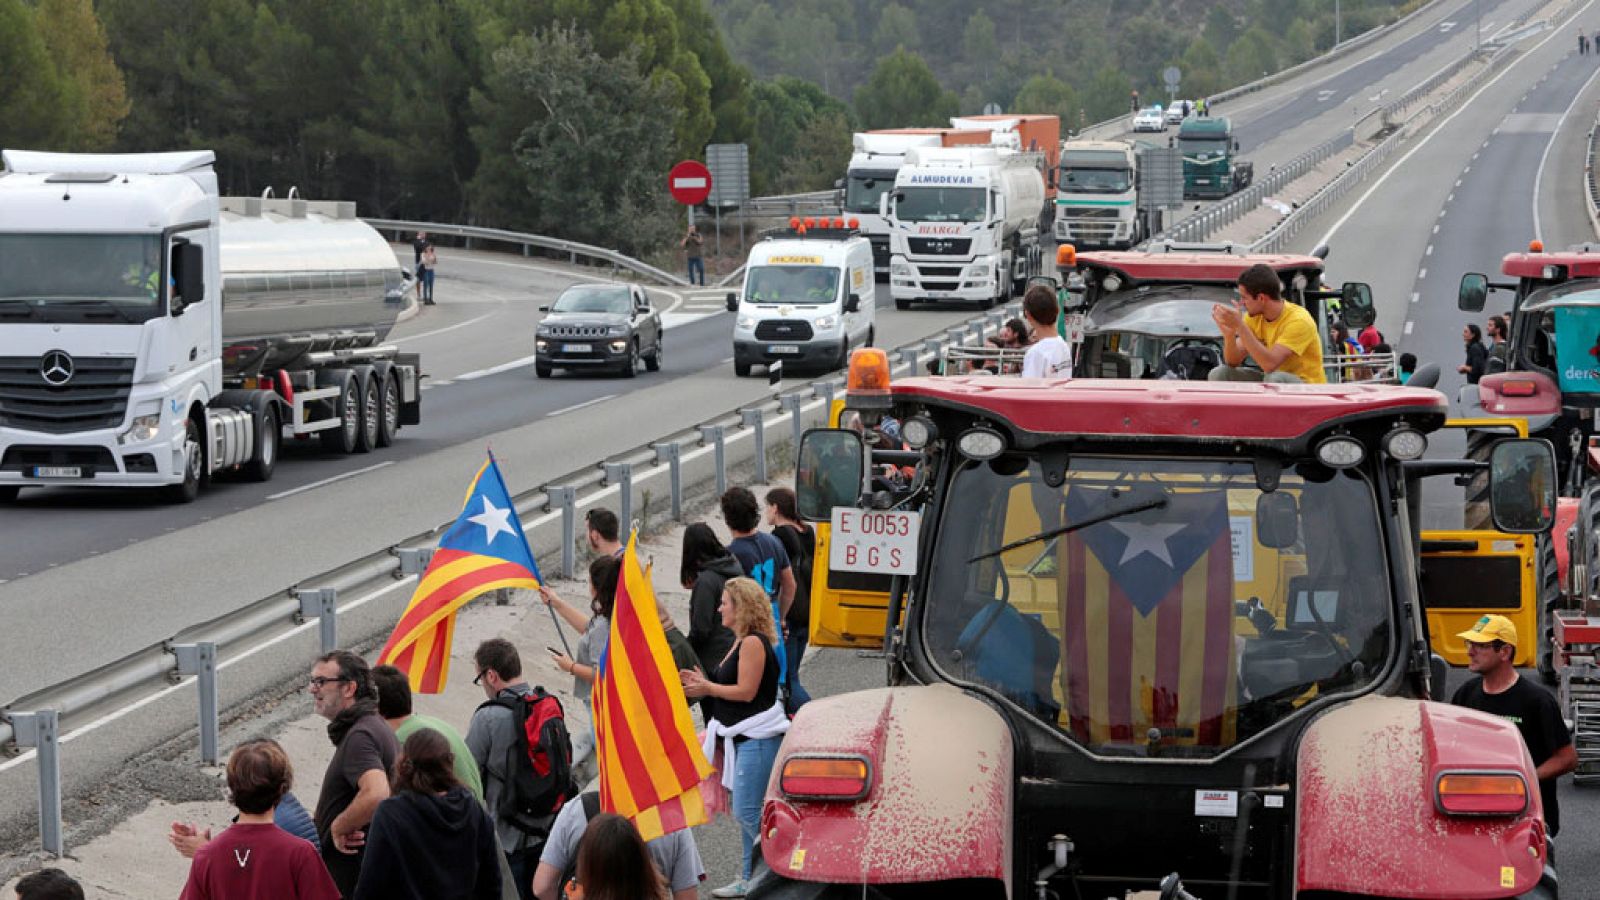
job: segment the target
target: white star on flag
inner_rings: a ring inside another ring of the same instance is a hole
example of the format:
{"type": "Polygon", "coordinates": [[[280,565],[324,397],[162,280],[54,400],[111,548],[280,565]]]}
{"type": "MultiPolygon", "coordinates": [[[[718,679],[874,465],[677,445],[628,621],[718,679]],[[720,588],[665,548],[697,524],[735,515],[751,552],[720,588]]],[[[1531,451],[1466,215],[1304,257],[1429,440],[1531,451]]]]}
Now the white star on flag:
{"type": "Polygon", "coordinates": [[[496,537],[501,531],[511,535],[514,531],[508,524],[510,509],[496,508],[489,498],[483,496],[484,511],[479,514],[469,517],[468,521],[483,526],[486,532],[485,538],[486,542],[492,544],[496,537]]]}
{"type": "Polygon", "coordinates": [[[1169,538],[1183,530],[1184,526],[1180,524],[1157,524],[1113,523],[1111,526],[1126,536],[1129,540],[1117,565],[1122,565],[1143,554],[1148,553],[1163,561],[1169,568],[1174,565],[1166,543],[1169,538]]]}

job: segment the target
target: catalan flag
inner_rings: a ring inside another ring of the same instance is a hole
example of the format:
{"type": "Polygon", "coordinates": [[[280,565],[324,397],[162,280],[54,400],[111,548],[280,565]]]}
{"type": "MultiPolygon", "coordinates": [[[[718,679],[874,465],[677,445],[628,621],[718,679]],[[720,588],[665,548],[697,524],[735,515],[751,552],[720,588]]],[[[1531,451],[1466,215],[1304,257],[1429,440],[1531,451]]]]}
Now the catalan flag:
{"type": "Polygon", "coordinates": [[[650,572],[640,570],[635,537],[629,537],[615,602],[608,645],[600,660],[592,697],[602,809],[630,818],[646,841],[708,821],[699,785],[713,771],[696,739],[684,692],[658,617],[650,572]]]}
{"type": "Polygon", "coordinates": [[[414,692],[439,693],[446,683],[456,611],[479,595],[495,589],[514,587],[537,589],[542,579],[509,494],[491,453],[474,477],[458,518],[441,540],[406,609],[379,656],[379,662],[396,666],[407,672],[414,692]]]}
{"type": "MultiPolygon", "coordinates": [[[[1058,547],[1063,597],[1062,686],[1068,730],[1086,745],[1147,744],[1152,729],[1158,729],[1163,741],[1186,746],[1221,747],[1233,744],[1236,672],[1234,647],[1233,560],[1225,491],[1169,492],[1164,506],[1128,517],[1109,520],[1070,534],[1058,547]]],[[[1070,489],[1065,502],[1066,521],[1081,521],[1127,503],[1107,490],[1083,487],[1070,489]]]]}

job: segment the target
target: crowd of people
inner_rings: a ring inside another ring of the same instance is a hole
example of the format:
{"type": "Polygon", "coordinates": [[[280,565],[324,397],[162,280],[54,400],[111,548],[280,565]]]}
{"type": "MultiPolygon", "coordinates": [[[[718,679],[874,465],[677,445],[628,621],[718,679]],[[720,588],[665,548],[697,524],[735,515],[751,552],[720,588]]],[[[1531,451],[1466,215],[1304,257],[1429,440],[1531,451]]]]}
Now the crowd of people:
{"type": "MultiPolygon", "coordinates": [[[[182,900],[352,900],[509,900],[695,898],[706,873],[692,831],[681,830],[646,843],[628,819],[601,812],[598,791],[579,792],[595,770],[571,773],[573,750],[563,746],[548,758],[561,783],[536,784],[543,734],[568,744],[564,715],[553,733],[530,725],[544,704],[560,702],[526,681],[522,653],[503,637],[480,642],[473,654],[473,681],[485,694],[463,735],[444,720],[415,713],[407,673],[342,649],[321,656],[308,672],[307,691],[316,713],[325,720],[332,751],[312,812],[293,793],[294,767],[284,747],[269,739],[251,739],[234,748],[225,767],[228,798],[238,815],[218,833],[189,822],[174,822],[166,838],[190,863],[182,900]]],[[[661,618],[688,704],[701,713],[704,747],[718,769],[714,780],[739,826],[742,852],[739,879],[712,892],[718,898],[743,897],[752,872],[763,796],[788,721],[809,699],[798,672],[807,643],[813,529],[799,518],[794,490],[781,487],[766,492],[764,507],[747,487],[732,487],[719,499],[723,523],[733,539],[725,545],[707,522],[685,529],[679,582],[691,596],[687,635],[662,610],[661,618]]],[[[608,640],[623,563],[617,515],[597,508],[587,516],[589,603],[580,607],[543,586],[538,597],[580,635],[572,652],[550,652],[556,667],[572,676],[575,702],[587,705],[608,640]]],[[[17,886],[23,900],[81,899],[83,890],[68,876],[54,869],[31,874],[17,886]]],[[[591,724],[571,736],[577,759],[593,756],[595,734],[591,724]]]]}
{"type": "Polygon", "coordinates": [[[1468,384],[1477,384],[1484,375],[1491,373],[1491,360],[1499,361],[1496,370],[1503,370],[1507,360],[1509,327],[1506,317],[1499,315],[1492,315],[1485,322],[1486,330],[1475,323],[1467,323],[1463,328],[1462,336],[1465,347],[1465,359],[1456,371],[1465,376],[1468,384]]]}

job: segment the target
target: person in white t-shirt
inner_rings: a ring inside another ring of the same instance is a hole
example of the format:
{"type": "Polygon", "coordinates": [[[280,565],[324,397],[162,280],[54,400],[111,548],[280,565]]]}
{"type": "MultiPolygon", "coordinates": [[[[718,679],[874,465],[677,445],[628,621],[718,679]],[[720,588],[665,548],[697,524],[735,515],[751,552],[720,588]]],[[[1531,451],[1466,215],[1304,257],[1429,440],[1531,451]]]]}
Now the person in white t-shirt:
{"type": "Polygon", "coordinates": [[[1037,284],[1030,287],[1024,295],[1023,310],[1032,341],[1023,360],[1022,376],[1040,378],[1070,378],[1072,374],[1072,347],[1055,331],[1059,308],[1054,293],[1045,285],[1037,284]]]}

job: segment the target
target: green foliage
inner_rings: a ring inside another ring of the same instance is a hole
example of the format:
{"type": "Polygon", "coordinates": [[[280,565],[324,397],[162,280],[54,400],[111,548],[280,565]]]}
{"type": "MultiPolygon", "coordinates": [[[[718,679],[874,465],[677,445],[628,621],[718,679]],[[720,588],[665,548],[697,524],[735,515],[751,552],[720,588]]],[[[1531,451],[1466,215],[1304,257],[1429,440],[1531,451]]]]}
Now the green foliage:
{"type": "Polygon", "coordinates": [[[1221,66],[1221,58],[1214,46],[1205,35],[1194,37],[1185,51],[1179,64],[1182,74],[1182,89],[1185,96],[1196,97],[1207,96],[1223,89],[1221,66]]]}
{"type": "Polygon", "coordinates": [[[781,76],[756,83],[751,89],[750,115],[752,120],[751,163],[752,192],[756,195],[826,189],[843,173],[851,148],[849,111],[841,102],[825,93],[818,85],[798,78],[781,76]],[[842,156],[843,162],[819,181],[808,173],[811,161],[798,157],[803,137],[809,133],[813,137],[841,122],[844,128],[837,147],[824,154],[830,159],[842,156]],[[803,187],[790,187],[797,182],[804,183],[803,187]]]}
{"type": "Polygon", "coordinates": [[[1039,114],[1055,114],[1069,127],[1073,127],[1078,123],[1079,103],[1076,91],[1070,86],[1047,73],[1030,78],[1016,96],[1009,108],[1039,114]]]}
{"type": "Polygon", "coordinates": [[[48,149],[69,130],[62,114],[63,87],[39,30],[33,11],[19,0],[0,0],[0,118],[6,133],[5,145],[10,147],[48,149]]]}
{"type": "Polygon", "coordinates": [[[18,0],[0,0],[0,124],[5,146],[81,151],[109,148],[129,108],[122,77],[108,51],[106,33],[89,0],[40,0],[35,7],[18,0]]]}
{"type": "Polygon", "coordinates": [[[1230,85],[1248,83],[1274,71],[1279,67],[1275,42],[1270,34],[1258,26],[1254,26],[1237,38],[1229,48],[1224,68],[1224,80],[1230,85]]]}
{"type": "Polygon", "coordinates": [[[880,62],[866,83],[855,92],[855,108],[862,126],[867,129],[940,125],[957,112],[959,105],[956,96],[941,87],[928,66],[920,56],[903,48],[899,48],[880,62]]]}
{"type": "Polygon", "coordinates": [[[886,55],[901,47],[914,51],[920,49],[921,43],[916,17],[912,11],[896,2],[891,2],[882,8],[874,35],[873,42],[880,54],[886,55]]]}

